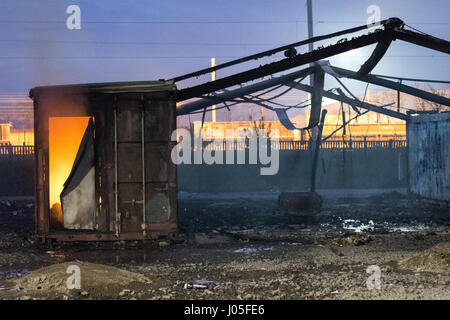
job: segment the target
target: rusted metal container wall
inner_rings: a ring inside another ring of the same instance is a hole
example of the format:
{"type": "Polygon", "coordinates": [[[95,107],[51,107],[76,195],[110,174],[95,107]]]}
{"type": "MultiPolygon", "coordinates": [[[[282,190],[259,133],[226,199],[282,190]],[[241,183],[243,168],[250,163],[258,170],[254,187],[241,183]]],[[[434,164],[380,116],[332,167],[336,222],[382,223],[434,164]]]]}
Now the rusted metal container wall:
{"type": "Polygon", "coordinates": [[[409,186],[410,192],[426,198],[445,201],[450,201],[450,113],[441,113],[439,114],[433,114],[414,116],[407,124],[409,180],[409,186]]]}
{"type": "Polygon", "coordinates": [[[153,82],[96,84],[75,86],[40,87],[32,89],[30,95],[34,101],[35,126],[36,232],[43,238],[52,238],[63,241],[106,240],[131,240],[151,238],[177,233],[177,190],[176,167],[170,159],[171,150],[175,143],[171,141],[171,134],[176,128],[175,101],[176,87],[171,83],[160,81],[153,82]],[[81,116],[93,117],[95,122],[95,190],[97,202],[97,212],[94,223],[94,230],[53,230],[49,222],[50,213],[49,202],[49,117],[79,117],[81,116]]]}

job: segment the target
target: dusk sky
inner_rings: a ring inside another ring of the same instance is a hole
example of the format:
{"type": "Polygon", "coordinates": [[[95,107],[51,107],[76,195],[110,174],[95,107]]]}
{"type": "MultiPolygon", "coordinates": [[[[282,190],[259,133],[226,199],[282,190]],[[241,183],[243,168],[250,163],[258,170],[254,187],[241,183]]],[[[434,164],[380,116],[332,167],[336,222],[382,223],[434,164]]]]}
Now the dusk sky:
{"type": "MultiPolygon", "coordinates": [[[[55,84],[166,79],[209,66],[211,56],[219,63],[307,38],[306,0],[269,1],[265,0],[237,0],[215,1],[186,0],[182,1],[106,0],[67,1],[59,0],[1,0],[0,5],[0,93],[27,93],[30,87],[55,84]],[[68,30],[66,26],[67,7],[74,4],[81,7],[81,30],[68,30]]],[[[450,36],[450,22],[448,18],[450,4],[449,0],[379,0],[313,0],[314,34],[320,35],[364,24],[369,16],[366,10],[371,5],[379,5],[382,19],[399,16],[407,24],[429,34],[448,40],[450,36]]],[[[409,77],[448,80],[450,56],[400,41],[395,41],[373,73],[409,77]]],[[[372,46],[334,57],[330,60],[335,65],[356,70],[371,53],[372,46]]],[[[282,54],[231,69],[226,73],[217,72],[217,77],[283,58],[282,54]]],[[[354,85],[354,89],[359,95],[362,86],[354,85]]],[[[332,39],[319,45],[335,42],[340,39],[332,39]]],[[[209,75],[196,81],[208,81],[209,75]]],[[[303,47],[298,50],[303,53],[307,48],[303,47]]],[[[327,87],[335,85],[329,80],[327,87]]],[[[190,83],[181,83],[180,87],[186,86],[190,83]]]]}

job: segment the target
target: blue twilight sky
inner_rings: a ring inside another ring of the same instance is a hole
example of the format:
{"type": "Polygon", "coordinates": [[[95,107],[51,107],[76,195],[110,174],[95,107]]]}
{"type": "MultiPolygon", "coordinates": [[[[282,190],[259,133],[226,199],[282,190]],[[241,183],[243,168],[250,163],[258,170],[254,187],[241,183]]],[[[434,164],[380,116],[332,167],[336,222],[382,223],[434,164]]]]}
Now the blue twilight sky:
{"type": "MultiPolygon", "coordinates": [[[[146,0],[0,0],[0,93],[26,93],[31,87],[41,85],[94,82],[166,79],[209,66],[211,57],[215,57],[218,63],[307,38],[306,11],[306,0],[146,0]],[[67,7],[73,3],[81,7],[81,30],[70,30],[66,29],[67,7]]],[[[449,0],[313,0],[314,34],[320,35],[366,23],[368,5],[379,5],[382,19],[395,16],[401,18],[408,24],[422,31],[441,38],[450,39],[449,0]]],[[[448,80],[450,56],[396,40],[373,73],[407,77],[430,78],[448,80]]],[[[371,52],[372,46],[341,55],[330,59],[333,64],[355,70],[360,66],[371,52]]],[[[219,71],[217,77],[279,59],[283,56],[279,55],[230,69],[228,73],[219,71]]],[[[348,82],[357,93],[361,94],[362,86],[348,82]]],[[[209,75],[196,81],[208,81],[209,75]]],[[[186,86],[191,83],[184,83],[179,86],[186,86]]],[[[335,85],[330,81],[327,86],[335,85]]]]}

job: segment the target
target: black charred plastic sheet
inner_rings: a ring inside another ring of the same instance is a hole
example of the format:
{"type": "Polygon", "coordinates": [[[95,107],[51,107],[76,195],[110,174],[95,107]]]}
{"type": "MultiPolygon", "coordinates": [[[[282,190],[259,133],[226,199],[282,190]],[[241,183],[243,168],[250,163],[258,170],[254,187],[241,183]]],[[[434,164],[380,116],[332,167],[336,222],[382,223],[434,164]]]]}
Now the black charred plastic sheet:
{"type": "Polygon", "coordinates": [[[69,175],[67,179],[64,184],[64,187],[60,197],[62,198],[67,195],[77,187],[81,182],[86,175],[95,164],[94,156],[94,124],[92,118],[90,118],[89,122],[84,134],[77,153],[73,166],[69,175]]]}
{"type": "Polygon", "coordinates": [[[286,112],[286,110],[278,108],[273,110],[276,112],[278,118],[281,123],[286,129],[291,130],[299,129],[300,128],[296,128],[292,122],[290,120],[286,112]]]}
{"type": "Polygon", "coordinates": [[[315,127],[319,122],[321,112],[322,100],[322,94],[324,87],[324,72],[321,68],[317,68],[314,74],[314,85],[313,90],[311,96],[311,108],[310,117],[307,129],[315,127]]]}
{"type": "Polygon", "coordinates": [[[324,78],[325,72],[321,69],[317,68],[316,72],[314,74],[314,88],[312,94],[312,101],[311,114],[308,126],[304,128],[296,128],[290,120],[285,110],[279,108],[274,110],[276,113],[279,120],[284,127],[289,130],[296,130],[294,129],[302,130],[312,128],[318,124],[321,110],[322,100],[322,94],[324,86],[324,78]]]}

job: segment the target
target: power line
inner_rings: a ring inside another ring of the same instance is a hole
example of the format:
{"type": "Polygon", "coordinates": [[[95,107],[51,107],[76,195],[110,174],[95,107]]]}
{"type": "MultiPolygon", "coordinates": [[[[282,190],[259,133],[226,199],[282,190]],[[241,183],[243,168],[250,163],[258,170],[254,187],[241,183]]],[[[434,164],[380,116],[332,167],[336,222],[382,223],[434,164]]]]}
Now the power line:
{"type": "MultiPolygon", "coordinates": [[[[45,40],[23,39],[0,39],[0,42],[35,42],[40,43],[44,42],[49,43],[64,43],[95,44],[107,45],[111,44],[113,45],[117,44],[148,45],[176,45],[199,46],[278,46],[286,43],[238,43],[222,42],[218,43],[204,42],[169,42],[147,41],[108,41],[86,40],[45,40]]],[[[402,45],[400,46],[411,45],[406,43],[394,43],[390,45],[402,45]]]]}
{"type": "MultiPolygon", "coordinates": [[[[206,56],[121,56],[117,57],[111,56],[95,56],[91,57],[83,56],[69,56],[65,57],[63,56],[59,57],[55,56],[48,57],[28,56],[21,57],[13,56],[0,56],[0,59],[22,60],[33,59],[39,60],[60,59],[112,59],[112,60],[116,59],[120,60],[121,59],[205,59],[210,58],[210,54],[206,56]]],[[[384,58],[450,58],[450,56],[432,55],[393,55],[389,56],[384,56],[384,58]]],[[[217,56],[216,54],[216,58],[230,59],[231,58],[238,58],[241,56],[217,56]]]]}
{"type": "MultiPolygon", "coordinates": [[[[347,21],[329,20],[317,20],[316,23],[355,23],[355,24],[364,23],[363,21],[347,21]]],[[[438,25],[445,25],[450,24],[450,22],[408,22],[411,24],[431,25],[435,24],[438,25]]]]}
{"type": "MultiPolygon", "coordinates": [[[[129,20],[127,21],[110,21],[106,20],[92,21],[83,21],[84,24],[286,24],[307,23],[307,20],[258,20],[252,21],[246,20],[224,21],[226,20],[218,21],[169,21],[144,21],[146,20],[138,21],[129,20]]],[[[7,24],[7,23],[14,24],[66,24],[65,20],[27,20],[29,21],[21,20],[2,20],[0,23],[7,24]]],[[[350,23],[355,24],[366,23],[366,21],[324,20],[317,20],[313,23],[320,24],[329,24],[350,23]]],[[[425,21],[427,22],[409,22],[410,24],[423,25],[449,25],[450,22],[435,21],[433,22],[425,21]]]]}

